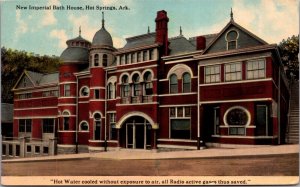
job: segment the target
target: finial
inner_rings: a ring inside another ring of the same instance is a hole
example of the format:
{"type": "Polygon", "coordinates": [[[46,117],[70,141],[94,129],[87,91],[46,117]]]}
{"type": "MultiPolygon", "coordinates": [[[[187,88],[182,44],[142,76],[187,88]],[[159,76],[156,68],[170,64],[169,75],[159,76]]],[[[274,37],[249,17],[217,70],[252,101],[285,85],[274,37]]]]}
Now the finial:
{"type": "Polygon", "coordinates": [[[104,29],[104,12],[102,12],[102,26],[104,29]]]}
{"type": "Polygon", "coordinates": [[[150,31],[150,27],[148,25],[148,31],[147,31],[149,35],[150,31]]]}
{"type": "Polygon", "coordinates": [[[79,36],[81,36],[81,25],[79,28],[79,36]]]}
{"type": "Polygon", "coordinates": [[[231,19],[229,20],[233,21],[234,20],[233,17],[233,12],[231,7],[231,11],[230,15],[231,19]]]}
{"type": "Polygon", "coordinates": [[[180,25],[180,36],[182,36],[182,29],[180,25]]]}

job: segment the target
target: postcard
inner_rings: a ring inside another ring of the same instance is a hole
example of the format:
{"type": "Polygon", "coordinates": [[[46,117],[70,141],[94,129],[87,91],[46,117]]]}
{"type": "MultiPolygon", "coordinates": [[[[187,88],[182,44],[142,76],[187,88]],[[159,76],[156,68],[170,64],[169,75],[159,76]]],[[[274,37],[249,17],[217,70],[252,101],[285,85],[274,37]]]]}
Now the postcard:
{"type": "Polygon", "coordinates": [[[187,0],[81,0],[17,1],[1,1],[1,185],[94,185],[198,185],[294,185],[299,183],[299,3],[295,0],[286,1],[278,0],[187,0]]]}

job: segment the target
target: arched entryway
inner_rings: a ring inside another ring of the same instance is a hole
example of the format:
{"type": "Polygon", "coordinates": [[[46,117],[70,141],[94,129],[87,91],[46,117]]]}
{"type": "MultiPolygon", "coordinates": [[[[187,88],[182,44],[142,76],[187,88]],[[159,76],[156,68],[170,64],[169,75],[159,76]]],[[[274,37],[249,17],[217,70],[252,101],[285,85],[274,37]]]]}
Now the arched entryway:
{"type": "Polygon", "coordinates": [[[148,120],[140,116],[132,116],[125,120],[122,125],[120,131],[120,142],[121,146],[125,148],[136,149],[151,149],[151,134],[152,136],[151,129],[152,129],[151,125],[148,120]]]}

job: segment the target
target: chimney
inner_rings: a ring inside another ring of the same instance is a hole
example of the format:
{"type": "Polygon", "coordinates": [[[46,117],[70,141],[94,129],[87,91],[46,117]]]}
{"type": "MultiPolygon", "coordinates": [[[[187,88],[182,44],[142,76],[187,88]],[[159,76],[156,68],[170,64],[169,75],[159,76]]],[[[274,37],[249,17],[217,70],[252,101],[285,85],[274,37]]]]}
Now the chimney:
{"type": "Polygon", "coordinates": [[[169,46],[168,37],[168,23],[169,19],[167,16],[167,12],[164,10],[162,10],[157,12],[157,16],[155,20],[156,24],[156,38],[155,42],[163,45],[163,56],[168,55],[169,51],[168,44],[169,46]]]}
{"type": "Polygon", "coordinates": [[[200,36],[196,37],[196,49],[199,50],[204,50],[206,47],[206,38],[203,36],[200,36]]]}

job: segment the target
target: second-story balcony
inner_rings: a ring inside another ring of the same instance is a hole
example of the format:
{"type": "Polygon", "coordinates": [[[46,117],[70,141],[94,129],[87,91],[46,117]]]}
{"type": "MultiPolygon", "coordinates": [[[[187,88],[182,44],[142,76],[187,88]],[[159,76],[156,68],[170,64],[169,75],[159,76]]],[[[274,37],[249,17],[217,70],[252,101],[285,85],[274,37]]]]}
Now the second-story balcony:
{"type": "Polygon", "coordinates": [[[141,95],[139,96],[134,96],[122,97],[121,100],[121,104],[139,103],[148,103],[153,101],[152,97],[154,96],[150,95],[141,96],[143,95],[141,95]]]}

